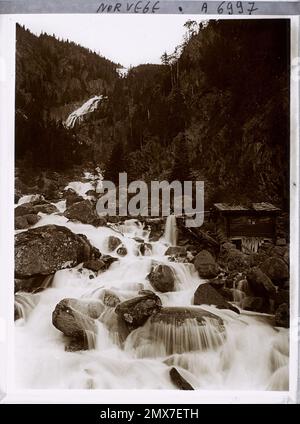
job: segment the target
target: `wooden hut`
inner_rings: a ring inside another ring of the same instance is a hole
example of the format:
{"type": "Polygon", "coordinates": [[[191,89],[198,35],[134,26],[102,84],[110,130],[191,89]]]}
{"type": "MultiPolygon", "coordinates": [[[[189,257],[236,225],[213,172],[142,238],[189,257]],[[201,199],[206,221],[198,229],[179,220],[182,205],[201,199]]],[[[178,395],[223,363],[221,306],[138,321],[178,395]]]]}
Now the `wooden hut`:
{"type": "Polygon", "coordinates": [[[250,207],[239,205],[231,205],[224,203],[216,203],[213,208],[212,215],[212,219],[215,224],[215,231],[220,242],[222,243],[228,241],[234,243],[238,249],[247,252],[256,252],[259,246],[266,241],[276,241],[276,216],[280,213],[280,209],[269,203],[264,202],[262,203],[253,203],[250,207]]]}

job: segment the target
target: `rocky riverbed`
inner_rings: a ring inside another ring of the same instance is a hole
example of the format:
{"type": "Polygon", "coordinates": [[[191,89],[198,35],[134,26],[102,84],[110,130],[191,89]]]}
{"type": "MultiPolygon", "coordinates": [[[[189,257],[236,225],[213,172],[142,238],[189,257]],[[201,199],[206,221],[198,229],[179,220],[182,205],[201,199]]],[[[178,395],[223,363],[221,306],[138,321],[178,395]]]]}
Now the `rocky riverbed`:
{"type": "Polygon", "coordinates": [[[264,243],[256,253],[244,254],[230,243],[215,246],[208,236],[196,241],[178,225],[178,243],[174,246],[174,234],[167,233],[172,227],[161,219],[124,219],[99,217],[94,210],[100,176],[86,172],[80,181],[64,181],[64,187],[48,184],[51,189],[43,187],[37,193],[27,192],[25,186],[17,187],[18,196],[15,211],[15,300],[17,383],[19,387],[35,388],[166,389],[227,389],[284,390],[288,388],[289,269],[289,248],[285,240],[278,240],[277,244],[264,243]]]}

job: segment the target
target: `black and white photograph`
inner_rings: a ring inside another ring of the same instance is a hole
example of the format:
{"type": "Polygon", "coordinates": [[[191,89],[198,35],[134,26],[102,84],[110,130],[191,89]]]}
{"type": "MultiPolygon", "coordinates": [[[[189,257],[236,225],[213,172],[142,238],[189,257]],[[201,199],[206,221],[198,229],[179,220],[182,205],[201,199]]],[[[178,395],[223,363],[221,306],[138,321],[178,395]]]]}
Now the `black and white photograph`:
{"type": "Polygon", "coordinates": [[[16,25],[15,73],[14,272],[14,385],[19,390],[123,390],[258,391],[284,392],[290,389],[290,294],[299,282],[290,278],[291,24],[288,18],[211,18],[200,15],[45,15],[20,15],[16,25]]]}

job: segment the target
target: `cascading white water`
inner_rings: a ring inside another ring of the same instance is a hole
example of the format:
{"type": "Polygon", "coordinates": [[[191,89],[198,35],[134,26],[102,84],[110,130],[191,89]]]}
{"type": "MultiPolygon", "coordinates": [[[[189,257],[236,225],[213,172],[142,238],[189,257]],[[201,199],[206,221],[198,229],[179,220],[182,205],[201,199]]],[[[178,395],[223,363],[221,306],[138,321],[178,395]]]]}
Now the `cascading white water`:
{"type": "Polygon", "coordinates": [[[98,275],[80,266],[56,272],[51,286],[34,295],[17,294],[17,302],[24,318],[16,321],[16,384],[17,388],[46,389],[175,389],[169,377],[170,366],[180,367],[182,374],[196,389],[288,390],[288,329],[274,329],[264,315],[242,312],[240,316],[231,311],[219,310],[211,306],[201,306],[201,309],[212,312],[224,321],[224,331],[219,331],[216,323],[208,319],[205,325],[199,326],[194,318],[189,318],[179,325],[177,321],[147,321],[145,325],[133,331],[127,338],[121,338],[118,329],[118,318],[113,307],[105,306],[99,317],[91,328],[89,322],[80,322],[87,330],[89,350],[74,352],[65,351],[66,337],[52,325],[52,314],[57,304],[64,298],[80,299],[87,302],[103,300],[104,293],[108,290],[123,301],[136,297],[141,289],[154,290],[147,278],[153,264],[169,264],[176,277],[176,292],[157,293],[161,299],[163,306],[171,309],[175,307],[200,308],[193,305],[193,295],[198,285],[202,283],[192,264],[170,262],[164,254],[167,248],[165,242],[175,246],[174,226],[175,216],[169,217],[164,240],[149,243],[149,233],[138,221],[130,220],[115,228],[99,227],[71,222],[58,214],[42,215],[35,227],[50,224],[64,225],[76,233],[85,234],[92,244],[104,254],[108,253],[107,238],[111,235],[119,237],[128,254],[122,258],[116,251],[109,253],[118,259],[110,265],[108,270],[98,275]],[[147,255],[140,254],[141,242],[149,244],[147,255]],[[31,296],[36,296],[38,302],[31,303],[31,296]]]}
{"type": "Polygon", "coordinates": [[[176,246],[177,242],[177,229],[176,216],[174,215],[169,215],[166,220],[164,235],[164,240],[172,246],[176,246]]]}

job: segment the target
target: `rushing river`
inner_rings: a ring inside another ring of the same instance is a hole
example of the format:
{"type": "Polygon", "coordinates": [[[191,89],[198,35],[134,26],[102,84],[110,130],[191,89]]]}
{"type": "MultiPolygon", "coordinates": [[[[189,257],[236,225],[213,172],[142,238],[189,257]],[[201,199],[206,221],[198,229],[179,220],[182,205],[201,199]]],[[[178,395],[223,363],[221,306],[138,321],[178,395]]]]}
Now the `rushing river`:
{"type": "MultiPolygon", "coordinates": [[[[65,352],[65,336],[52,325],[52,313],[58,302],[65,298],[99,299],[103,290],[110,289],[123,301],[137,296],[141,289],[154,290],[147,278],[153,262],[168,264],[176,276],[176,292],[158,293],[163,305],[169,307],[182,306],[196,308],[193,304],[193,295],[197,287],[203,282],[196,273],[193,265],[188,263],[170,262],[164,254],[171,241],[174,245],[176,229],[171,217],[166,226],[166,234],[160,241],[150,243],[151,247],[141,254],[139,249],[140,239],[149,244],[149,229],[143,227],[138,221],[130,220],[114,228],[100,227],[71,222],[59,214],[45,215],[34,227],[50,224],[66,226],[75,233],[85,234],[93,245],[104,254],[108,253],[118,259],[104,272],[94,278],[94,273],[80,266],[56,272],[49,288],[35,294],[18,293],[16,301],[23,317],[16,321],[15,351],[16,355],[16,384],[18,388],[45,389],[176,389],[169,376],[170,367],[175,366],[186,380],[196,389],[245,390],[288,390],[288,362],[289,346],[287,329],[271,327],[267,316],[241,311],[240,315],[228,310],[219,310],[211,306],[200,307],[213,312],[224,320],[226,337],[218,341],[213,329],[207,324],[205,334],[199,333],[199,328],[191,319],[179,329],[172,323],[147,323],[130,334],[122,347],[109,325],[111,311],[106,308],[97,324],[97,330],[92,350],[73,352],[65,352]],[[108,252],[107,240],[110,235],[119,237],[127,250],[127,256],[121,257],[115,252],[108,252]],[[170,340],[176,340],[176,348],[171,344],[170,340]]],[[[57,204],[60,211],[64,210],[65,205],[63,201],[57,204]]]]}

